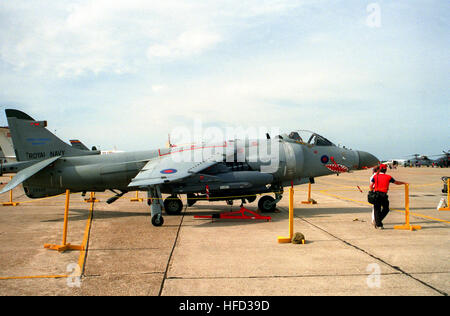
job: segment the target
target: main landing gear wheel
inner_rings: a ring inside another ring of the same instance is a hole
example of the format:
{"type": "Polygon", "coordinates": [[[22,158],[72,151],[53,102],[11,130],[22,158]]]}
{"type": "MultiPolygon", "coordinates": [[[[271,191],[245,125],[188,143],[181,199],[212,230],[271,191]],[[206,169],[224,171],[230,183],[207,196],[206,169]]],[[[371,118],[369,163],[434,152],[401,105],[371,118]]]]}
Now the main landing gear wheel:
{"type": "Polygon", "coordinates": [[[153,216],[151,221],[154,226],[158,227],[163,225],[164,221],[163,216],[162,218],[161,214],[157,214],[153,216]]]}
{"type": "Polygon", "coordinates": [[[182,202],[178,197],[174,196],[170,196],[164,200],[164,209],[167,215],[179,215],[181,212],[183,207],[183,203],[182,202]]]}
{"type": "Polygon", "coordinates": [[[275,211],[276,207],[276,203],[274,203],[275,199],[272,197],[267,195],[262,197],[261,197],[258,202],[258,207],[261,212],[271,212],[275,211]]]}

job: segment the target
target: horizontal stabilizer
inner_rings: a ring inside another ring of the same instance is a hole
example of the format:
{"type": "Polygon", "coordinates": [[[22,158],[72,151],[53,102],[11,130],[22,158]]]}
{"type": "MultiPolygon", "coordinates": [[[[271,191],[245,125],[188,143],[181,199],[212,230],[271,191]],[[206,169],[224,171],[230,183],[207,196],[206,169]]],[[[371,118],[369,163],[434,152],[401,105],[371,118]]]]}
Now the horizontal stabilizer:
{"type": "Polygon", "coordinates": [[[16,174],[16,176],[0,191],[0,195],[11,190],[15,188],[15,187],[34,175],[40,171],[60,158],[62,156],[56,156],[58,157],[53,157],[36,163],[27,168],[22,170],[16,174]]]}

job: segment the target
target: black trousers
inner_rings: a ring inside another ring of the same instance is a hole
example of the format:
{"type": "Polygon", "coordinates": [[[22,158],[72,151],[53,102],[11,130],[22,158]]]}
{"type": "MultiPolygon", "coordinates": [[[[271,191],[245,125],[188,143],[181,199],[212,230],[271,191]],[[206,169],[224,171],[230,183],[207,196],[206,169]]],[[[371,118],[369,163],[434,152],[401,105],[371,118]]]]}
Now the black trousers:
{"type": "Polygon", "coordinates": [[[386,193],[382,192],[377,192],[377,197],[374,204],[374,214],[376,226],[381,227],[383,226],[382,222],[389,212],[389,203],[388,196],[386,193]]]}

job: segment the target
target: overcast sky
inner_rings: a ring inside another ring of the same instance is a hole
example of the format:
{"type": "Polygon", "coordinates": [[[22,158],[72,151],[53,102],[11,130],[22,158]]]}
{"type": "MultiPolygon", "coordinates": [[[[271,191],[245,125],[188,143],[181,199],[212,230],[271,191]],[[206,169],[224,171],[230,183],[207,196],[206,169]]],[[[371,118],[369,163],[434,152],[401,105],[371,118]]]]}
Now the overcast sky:
{"type": "Polygon", "coordinates": [[[337,144],[368,151],[381,158],[397,158],[416,153],[432,155],[450,148],[450,1],[440,1],[349,1],[291,0],[265,1],[259,0],[163,1],[131,0],[67,1],[15,0],[0,2],[0,124],[7,125],[3,108],[17,108],[38,120],[47,120],[50,129],[64,140],[78,138],[89,146],[96,145],[103,149],[138,150],[164,147],[169,132],[183,125],[192,130],[196,121],[206,127],[258,127],[314,130],[337,144]]]}

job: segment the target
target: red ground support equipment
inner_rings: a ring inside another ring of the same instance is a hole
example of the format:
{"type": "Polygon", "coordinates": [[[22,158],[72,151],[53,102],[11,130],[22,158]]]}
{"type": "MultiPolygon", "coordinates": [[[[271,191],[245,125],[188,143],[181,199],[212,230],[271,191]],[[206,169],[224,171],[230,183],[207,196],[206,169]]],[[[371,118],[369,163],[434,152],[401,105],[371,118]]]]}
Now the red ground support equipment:
{"type": "Polygon", "coordinates": [[[198,215],[193,217],[196,218],[208,218],[215,219],[213,218],[226,219],[236,219],[257,220],[255,219],[262,220],[271,221],[271,217],[269,216],[262,216],[259,214],[250,210],[246,209],[245,207],[241,207],[240,211],[218,213],[210,215],[198,215]]]}

